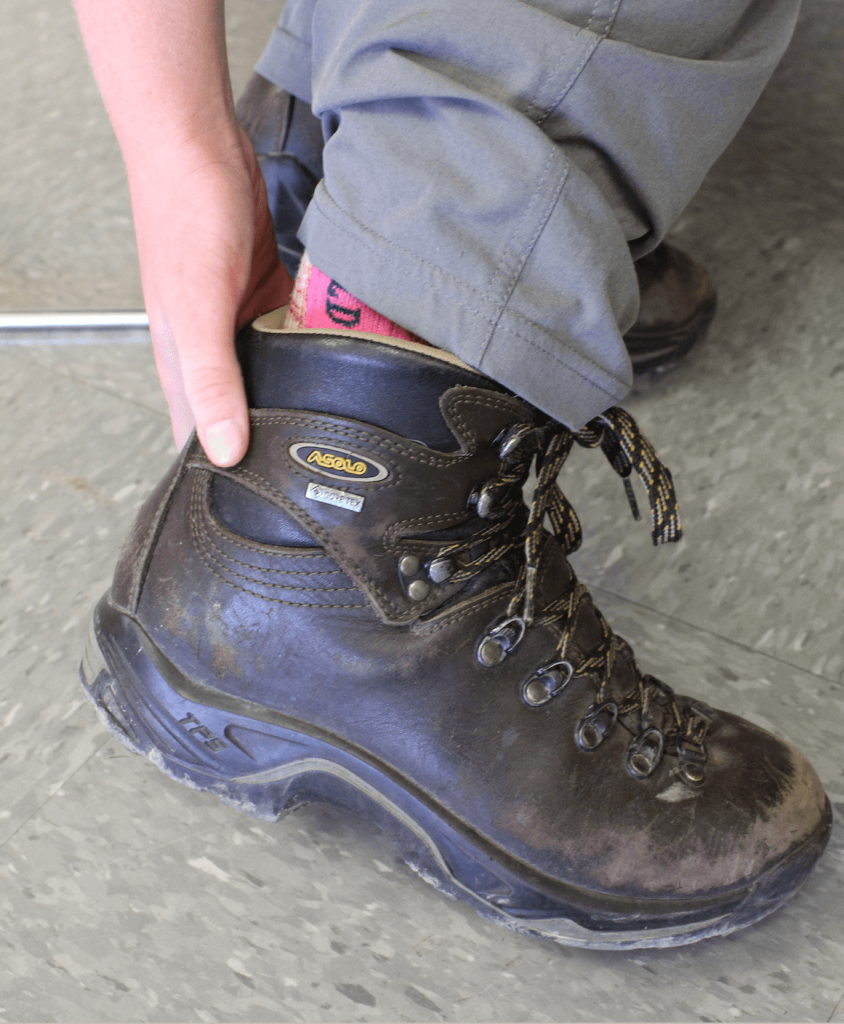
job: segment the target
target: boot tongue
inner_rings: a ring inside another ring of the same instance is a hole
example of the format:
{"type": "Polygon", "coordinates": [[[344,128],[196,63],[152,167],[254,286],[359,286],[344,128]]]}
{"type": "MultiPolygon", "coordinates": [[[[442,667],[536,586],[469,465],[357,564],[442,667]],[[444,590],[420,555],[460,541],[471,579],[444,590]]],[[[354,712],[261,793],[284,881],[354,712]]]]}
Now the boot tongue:
{"type": "Polygon", "coordinates": [[[236,342],[249,404],[254,409],[298,409],[358,420],[417,441],[436,451],[457,451],[455,436],[441,414],[439,399],[450,387],[469,386],[509,395],[508,391],[447,353],[411,342],[396,343],[395,339],[374,340],[351,331],[326,332],[290,332],[271,327],[279,318],[269,313],[241,332],[236,342]]]}

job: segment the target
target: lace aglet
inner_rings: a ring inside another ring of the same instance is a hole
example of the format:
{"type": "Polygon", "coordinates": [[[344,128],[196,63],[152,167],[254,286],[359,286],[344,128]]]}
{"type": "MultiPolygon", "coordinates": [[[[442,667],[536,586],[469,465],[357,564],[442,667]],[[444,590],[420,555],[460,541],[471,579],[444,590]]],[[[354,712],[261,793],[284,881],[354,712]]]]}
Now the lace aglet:
{"type": "Polygon", "coordinates": [[[639,521],[642,519],[633,489],[632,483],[629,477],[623,477],[623,483],[627,497],[634,520],[639,521]]]}

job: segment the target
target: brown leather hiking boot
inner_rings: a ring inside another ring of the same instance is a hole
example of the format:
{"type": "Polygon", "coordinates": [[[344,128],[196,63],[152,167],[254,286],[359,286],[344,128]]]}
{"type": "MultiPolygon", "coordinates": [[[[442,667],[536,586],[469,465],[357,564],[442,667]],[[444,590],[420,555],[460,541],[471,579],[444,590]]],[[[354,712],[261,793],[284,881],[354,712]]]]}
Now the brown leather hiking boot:
{"type": "MultiPolygon", "coordinates": [[[[253,144],[265,181],[278,244],[279,256],[294,279],[304,249],[296,234],[322,173],[323,128],[308,104],[279,88],[255,72],[237,103],[236,116],[253,144]]],[[[716,313],[716,293],[707,270],[684,251],[663,242],[655,250],[635,262],[640,294],[638,319],[624,337],[634,373],[664,370],[675,364],[705,337],[716,313]]]]}
{"type": "Polygon", "coordinates": [[[623,338],[635,373],[664,370],[681,360],[693,346],[703,340],[714,318],[717,307],[716,293],[709,274],[705,268],[688,254],[668,243],[661,243],[654,251],[636,261],[635,265],[640,293],[640,305],[637,320],[623,338]]]}
{"type": "Polygon", "coordinates": [[[426,880],[512,928],[589,948],[678,945],[745,926],[777,908],[804,880],[828,841],[830,809],[816,775],[800,754],[759,727],[693,700],[639,670],[629,646],[613,633],[566,561],[579,541],[579,524],[555,482],[573,443],[600,448],[625,480],[634,468],[646,484],[655,541],[680,535],[670,476],[627,414],[613,408],[576,434],[447,354],[420,345],[348,332],[282,332],[278,314],[267,314],[239,337],[239,351],[252,412],[253,438],[246,458],[233,469],[218,469],[192,440],[143,508],[120,559],[112,588],[98,606],[82,668],[84,687],[114,735],[175,778],[268,820],[310,801],[334,801],[370,817],[395,836],[404,857],[426,880]],[[530,508],[521,493],[533,463],[539,467],[530,508]]]}

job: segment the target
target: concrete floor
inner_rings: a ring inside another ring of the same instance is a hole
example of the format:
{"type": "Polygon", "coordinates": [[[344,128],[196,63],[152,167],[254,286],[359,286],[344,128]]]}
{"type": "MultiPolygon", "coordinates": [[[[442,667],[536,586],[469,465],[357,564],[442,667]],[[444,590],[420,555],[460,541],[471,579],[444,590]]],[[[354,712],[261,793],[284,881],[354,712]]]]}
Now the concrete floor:
{"type": "MultiPolygon", "coordinates": [[[[444,898],[406,870],[389,840],[344,813],[307,808],[272,826],[241,816],[210,797],[181,788],[106,736],[75,682],[91,605],[108,585],[115,557],[137,507],[174,455],[148,345],[0,346],[0,444],[5,490],[0,517],[0,1021],[844,1021],[844,756],[844,571],[844,430],[844,64],[844,10],[839,0],[807,0],[794,44],[753,115],[675,229],[675,238],[711,266],[722,306],[709,340],[681,369],[640,383],[627,404],[675,473],[687,533],[680,546],[654,552],[645,527],[631,523],[621,487],[600,456],[577,450],[562,481],[585,523],[587,539],[576,565],[611,621],[635,645],[642,665],[671,683],[776,731],[810,755],[836,807],[839,825],[816,873],[786,909],[743,933],[681,949],[627,954],[577,951],[509,933],[444,898]]],[[[131,242],[117,166],[97,177],[86,150],[53,192],[72,229],[48,213],[29,222],[22,206],[32,198],[7,152],[0,153],[1,307],[132,304],[131,242]],[[97,187],[74,206],[72,185],[85,165],[97,187]],[[107,216],[91,208],[91,196],[109,195],[107,216]]],[[[39,31],[67,46],[67,68],[80,56],[65,8],[6,0],[0,20],[39,31]]],[[[267,13],[271,5],[242,2],[229,11],[267,13]]],[[[92,112],[88,138],[110,145],[92,112]]],[[[36,81],[14,86],[47,102],[36,81]]],[[[15,82],[0,60],[4,97],[15,82]]]]}

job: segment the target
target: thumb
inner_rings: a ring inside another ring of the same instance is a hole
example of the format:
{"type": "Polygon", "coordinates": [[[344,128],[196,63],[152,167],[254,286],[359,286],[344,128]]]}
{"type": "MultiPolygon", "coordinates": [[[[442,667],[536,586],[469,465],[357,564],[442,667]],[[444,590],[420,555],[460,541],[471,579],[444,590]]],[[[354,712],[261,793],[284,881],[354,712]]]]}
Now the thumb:
{"type": "Polygon", "coordinates": [[[183,447],[194,425],[201,444],[209,459],[220,467],[233,466],[244,457],[249,443],[250,421],[241,371],[235,354],[233,325],[226,329],[229,318],[216,318],[200,314],[189,324],[185,324],[176,341],[176,331],[165,317],[152,327],[157,367],[169,408],[174,435],[178,446],[183,447]]]}

